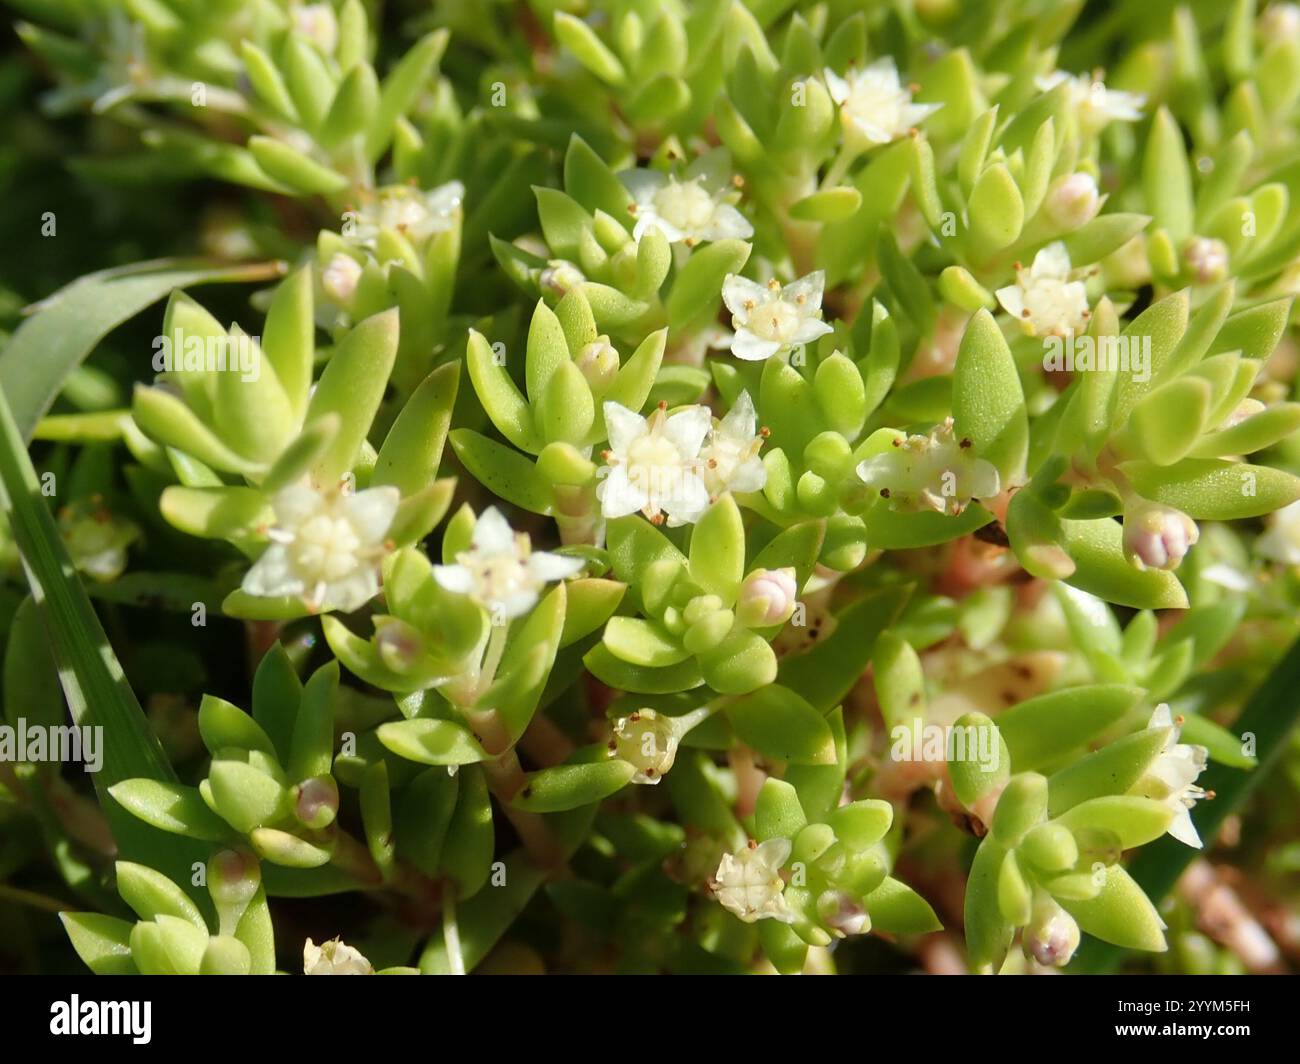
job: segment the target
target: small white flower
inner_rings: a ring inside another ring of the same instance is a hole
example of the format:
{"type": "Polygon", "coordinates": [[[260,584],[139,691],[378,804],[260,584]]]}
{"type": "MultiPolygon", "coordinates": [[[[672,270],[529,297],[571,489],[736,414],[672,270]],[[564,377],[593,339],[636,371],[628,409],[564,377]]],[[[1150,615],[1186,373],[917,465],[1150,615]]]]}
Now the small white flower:
{"type": "Polygon", "coordinates": [[[1070,102],[1078,116],[1081,127],[1085,133],[1092,134],[1099,132],[1111,121],[1137,121],[1141,119],[1146,95],[1107,89],[1098,74],[1074,76],[1059,70],[1035,80],[1040,91],[1047,92],[1063,83],[1068,83],[1070,102]]]}
{"type": "Polygon", "coordinates": [[[321,278],[322,287],[328,296],[338,304],[345,306],[351,303],[363,271],[361,264],[351,256],[337,251],[322,271],[321,278]]]}
{"type": "Polygon", "coordinates": [[[1137,500],[1125,508],[1123,523],[1123,543],[1126,555],[1139,570],[1151,569],[1168,570],[1176,569],[1191,547],[1199,540],[1199,530],[1195,522],[1180,510],[1144,500],[1137,500]]]}
{"type": "Polygon", "coordinates": [[[728,491],[741,493],[761,491],[766,482],[766,469],[759,455],[766,431],[758,431],[756,409],[747,391],[742,391],[729,412],[721,420],[716,420],[700,454],[702,475],[710,497],[714,499],[728,491]]]}
{"type": "Polygon", "coordinates": [[[1300,36],[1300,6],[1287,2],[1271,3],[1260,15],[1258,21],[1258,28],[1261,40],[1267,43],[1276,40],[1293,40],[1300,36]]]}
{"type": "Polygon", "coordinates": [[[898,440],[890,450],[867,458],[856,467],[859,478],[895,510],[932,510],[950,515],[960,514],[972,499],[990,498],[999,494],[1002,487],[997,468],[987,461],[972,456],[969,442],[955,440],[953,419],[949,418],[926,435],[914,434],[898,440]]]}
{"type": "Polygon", "coordinates": [[[609,747],[610,757],[618,758],[632,764],[637,770],[631,781],[636,784],[657,785],[673,765],[680,739],[676,722],[673,718],[659,714],[651,709],[642,709],[616,721],[609,747]]]}
{"type": "Polygon", "coordinates": [[[1268,520],[1268,528],[1255,542],[1255,552],[1268,560],[1279,562],[1285,565],[1300,565],[1300,501],[1296,501],[1273,513],[1268,520]]]}
{"type": "Polygon", "coordinates": [[[728,239],[749,239],[753,234],[752,223],[728,200],[726,188],[710,188],[704,175],[677,177],[655,169],[644,168],[624,172],[620,178],[633,196],[635,223],[632,236],[638,240],[650,228],[657,228],[670,243],[681,243],[692,246],[701,242],[728,239]]]}
{"type": "Polygon", "coordinates": [[[471,549],[456,554],[456,565],[434,565],[433,574],[439,585],[451,592],[467,595],[496,616],[507,620],[521,615],[533,608],[546,584],[573,576],[583,568],[583,560],[545,552],[533,552],[527,533],[516,533],[495,507],[489,507],[477,518],[471,539],[471,549]]]}
{"type": "Polygon", "coordinates": [[[304,975],[368,975],[375,974],[372,965],[360,952],[344,943],[337,937],[317,947],[309,937],[304,944],[304,975]]]}
{"type": "Polygon", "coordinates": [[[1030,269],[1026,270],[1018,264],[1016,284],[997,289],[996,295],[1003,308],[1019,322],[1023,331],[1029,335],[1070,336],[1083,329],[1089,316],[1087,292],[1083,281],[1070,281],[1071,264],[1064,243],[1055,241],[1039,250],[1030,269]]]}
{"type": "Polygon", "coordinates": [[[1223,241],[1216,238],[1193,236],[1187,242],[1183,250],[1183,260],[1198,284],[1211,284],[1223,280],[1227,274],[1229,263],[1229,253],[1227,245],[1223,241]]]}
{"type": "Polygon", "coordinates": [[[305,482],[282,489],[272,500],[277,522],[268,532],[271,543],[245,577],[241,588],[250,595],[266,597],[297,596],[313,611],[333,610],[352,611],[369,601],[379,590],[379,564],[391,546],[385,541],[401,500],[399,490],[387,485],[349,494],[339,490],[322,491],[305,482]]]}
{"type": "Polygon", "coordinates": [[[775,838],[760,844],[751,844],[737,853],[724,855],[714,875],[714,894],[719,903],[747,923],[768,918],[791,924],[795,918],[784,896],[785,883],[779,872],[791,854],[792,842],[784,838],[775,838]]]}
{"type": "Polygon", "coordinates": [[[1190,816],[1190,810],[1198,800],[1214,796],[1194,783],[1206,766],[1209,753],[1204,746],[1178,743],[1182,718],[1175,721],[1167,704],[1161,703],[1153,712],[1147,728],[1173,728],[1162,750],[1145,775],[1133,789],[1133,793],[1160,801],[1173,810],[1174,815],[1167,834],[1193,848],[1201,848],[1202,843],[1190,816]]]}
{"type": "Polygon", "coordinates": [[[730,273],[724,280],[721,296],[733,316],[734,335],[731,340],[731,352],[744,361],[762,361],[785,349],[809,343],[834,330],[820,318],[825,278],[824,271],[818,270],[785,286],[773,279],[764,285],[730,273]]]}
{"type": "Polygon", "coordinates": [[[828,68],[824,72],[828,90],[835,103],[840,105],[842,122],[846,141],[857,141],[866,146],[886,144],[906,134],[943,105],[938,103],[920,104],[913,102],[913,89],[902,85],[893,59],[888,57],[877,61],[861,71],[850,70],[844,79],[828,68]]]}
{"type": "Polygon", "coordinates": [[[458,181],[453,181],[426,192],[404,185],[390,186],[379,190],[371,201],[356,209],[349,225],[345,225],[343,235],[358,244],[373,250],[377,245],[382,230],[396,230],[416,245],[438,233],[452,230],[459,217],[464,196],[464,186],[458,181]]]}
{"type": "Polygon", "coordinates": [[[321,2],[306,4],[292,4],[291,11],[294,30],[312,42],[326,57],[334,54],[338,39],[338,23],[333,7],[328,3],[321,2]]]}
{"type": "Polygon", "coordinates": [[[609,444],[597,491],[605,519],[620,517],[639,511],[656,524],[666,517],[669,527],[695,522],[709,506],[709,493],[701,474],[700,450],[713,422],[709,411],[704,406],[691,406],[668,416],[664,403],[647,419],[615,402],[605,402],[604,411],[609,444]]]}

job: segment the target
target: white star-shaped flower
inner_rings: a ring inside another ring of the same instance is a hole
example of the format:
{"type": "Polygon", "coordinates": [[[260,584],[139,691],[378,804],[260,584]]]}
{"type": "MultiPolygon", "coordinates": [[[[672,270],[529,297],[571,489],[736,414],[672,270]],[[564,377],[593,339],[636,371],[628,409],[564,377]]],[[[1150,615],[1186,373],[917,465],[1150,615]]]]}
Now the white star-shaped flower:
{"type": "Polygon", "coordinates": [[[722,297],[733,318],[735,333],[731,339],[731,352],[745,361],[762,361],[784,349],[809,343],[834,330],[820,318],[825,278],[824,272],[818,270],[783,287],[774,279],[763,285],[735,274],[728,274],[723,282],[722,297]]]}
{"type": "Polygon", "coordinates": [[[343,235],[358,244],[373,250],[377,245],[380,232],[386,229],[396,230],[416,245],[436,234],[453,229],[459,216],[465,193],[464,186],[458,181],[452,181],[427,192],[405,185],[390,186],[379,190],[371,201],[357,208],[349,224],[345,225],[343,235]]]}
{"type": "Polygon", "coordinates": [[[357,950],[336,938],[317,947],[309,937],[304,944],[304,975],[374,975],[372,964],[357,950]]]}
{"type": "Polygon", "coordinates": [[[850,70],[844,79],[828,68],[823,71],[828,90],[835,103],[839,105],[846,140],[857,140],[867,146],[887,144],[906,134],[943,105],[936,103],[919,104],[913,102],[913,90],[902,85],[893,59],[887,57],[873,63],[861,71],[850,70]]]}
{"type": "Polygon", "coordinates": [[[268,532],[271,543],[244,578],[242,589],[250,595],[265,597],[300,596],[311,611],[340,610],[346,612],[359,608],[379,592],[379,564],[391,546],[385,541],[398,508],[401,493],[394,487],[382,486],[350,494],[339,490],[322,491],[305,482],[282,489],[272,500],[277,522],[268,532]]]}
{"type": "Polygon", "coordinates": [[[1139,121],[1142,117],[1142,109],[1146,102],[1146,95],[1107,89],[1098,74],[1071,75],[1059,70],[1035,79],[1040,91],[1047,92],[1063,83],[1067,83],[1071,104],[1078,116],[1080,125],[1085,132],[1095,134],[1112,121],[1139,121]]]}
{"type": "Polygon", "coordinates": [[[1071,269],[1070,258],[1063,242],[1054,242],[1039,250],[1030,268],[1026,270],[1018,264],[1016,284],[997,289],[996,296],[1003,308],[1019,322],[1023,331],[1029,335],[1070,336],[1083,329],[1090,314],[1086,288],[1083,282],[1069,280],[1071,269]]]}
{"type": "Polygon", "coordinates": [[[1267,559],[1287,565],[1300,565],[1300,501],[1292,503],[1273,513],[1268,520],[1268,528],[1255,542],[1255,552],[1267,559]]]}
{"type": "Polygon", "coordinates": [[[1134,793],[1160,801],[1173,810],[1174,816],[1167,833],[1182,843],[1195,848],[1202,848],[1202,843],[1190,816],[1190,810],[1199,799],[1213,796],[1194,783],[1206,766],[1209,753],[1204,746],[1179,743],[1181,719],[1173,721],[1169,705],[1162,703],[1156,707],[1148,724],[1149,728],[1167,727],[1173,729],[1160,754],[1134,789],[1134,793]]]}
{"type": "Polygon", "coordinates": [[[668,416],[664,403],[648,419],[614,402],[605,402],[604,411],[609,447],[603,454],[606,463],[596,490],[606,519],[624,516],[639,511],[656,524],[666,517],[669,527],[696,522],[709,505],[709,494],[701,474],[700,450],[713,422],[708,408],[693,405],[668,416]]]}
{"type": "Polygon", "coordinates": [[[721,419],[715,422],[700,454],[702,475],[710,497],[715,499],[727,491],[740,493],[761,491],[766,482],[766,469],[759,455],[765,434],[758,430],[756,409],[747,391],[742,391],[730,411],[721,419]]]}
{"type": "Polygon", "coordinates": [[[953,419],[949,418],[927,435],[911,435],[897,441],[890,450],[867,458],[856,467],[859,478],[895,510],[929,510],[954,515],[961,513],[973,499],[992,498],[1002,490],[998,469],[988,461],[972,456],[969,442],[955,440],[953,419]]]}
{"type": "Polygon", "coordinates": [[[643,168],[625,172],[620,177],[634,199],[635,224],[632,236],[638,240],[649,228],[657,228],[670,243],[684,243],[690,247],[701,242],[728,239],[749,239],[753,234],[753,225],[727,198],[726,188],[710,188],[705,176],[701,175],[680,178],[655,169],[643,168]]]}
{"type": "Polygon", "coordinates": [[[496,507],[489,507],[477,518],[471,539],[471,549],[456,554],[456,565],[434,565],[433,574],[439,585],[451,592],[467,595],[490,612],[504,619],[516,618],[533,608],[546,584],[576,575],[584,566],[583,560],[551,553],[532,551],[529,536],[525,533],[515,533],[496,507]]]}
{"type": "Polygon", "coordinates": [[[792,923],[795,918],[784,895],[785,883],[780,874],[780,869],[790,857],[793,845],[789,839],[776,838],[757,845],[753,844],[735,854],[724,854],[714,876],[714,897],[726,908],[747,924],[763,919],[774,919],[784,923],[792,923]]]}

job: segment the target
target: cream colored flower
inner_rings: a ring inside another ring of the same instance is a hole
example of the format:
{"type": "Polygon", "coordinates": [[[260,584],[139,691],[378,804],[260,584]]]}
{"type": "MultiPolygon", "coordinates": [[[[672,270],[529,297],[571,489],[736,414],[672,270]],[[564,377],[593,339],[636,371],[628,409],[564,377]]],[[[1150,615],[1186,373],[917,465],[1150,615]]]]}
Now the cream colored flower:
{"type": "Polygon", "coordinates": [[[653,169],[644,168],[628,171],[620,176],[633,197],[635,222],[633,237],[638,240],[650,228],[657,228],[670,243],[683,243],[691,247],[701,242],[728,239],[749,239],[753,234],[753,224],[728,200],[726,187],[712,188],[704,175],[678,177],[653,169]]]}
{"type": "Polygon", "coordinates": [[[386,538],[400,503],[400,494],[395,487],[384,486],[353,493],[336,490],[323,491],[305,482],[284,489],[272,500],[277,522],[268,532],[271,543],[244,578],[242,589],[248,594],[261,597],[300,596],[311,611],[354,610],[365,604],[379,591],[379,564],[391,547],[386,538]]]}
{"type": "Polygon", "coordinates": [[[294,30],[312,42],[324,56],[332,56],[338,44],[338,22],[333,8],[329,3],[320,2],[307,4],[293,3],[290,10],[294,30]]]}
{"type": "Polygon", "coordinates": [[[369,202],[356,209],[343,230],[343,235],[357,244],[372,249],[376,248],[380,233],[385,230],[394,230],[416,245],[438,233],[450,230],[455,226],[460,215],[465,187],[458,181],[452,181],[427,192],[405,185],[394,185],[379,190],[369,202]]]}
{"type": "Polygon", "coordinates": [[[728,413],[714,424],[700,454],[702,475],[711,500],[728,491],[741,493],[761,491],[766,482],[766,469],[759,455],[764,436],[757,428],[757,414],[753,403],[747,391],[742,391],[728,413]]]}
{"type": "Polygon", "coordinates": [[[317,947],[309,937],[304,944],[304,975],[370,975],[375,974],[372,965],[360,952],[344,943],[337,937],[317,947]]]}
{"type": "Polygon", "coordinates": [[[456,564],[433,566],[435,580],[446,590],[466,595],[501,619],[510,619],[528,612],[536,603],[546,584],[576,575],[585,565],[581,559],[545,552],[533,552],[527,533],[516,533],[496,508],[490,507],[478,516],[472,535],[471,548],[456,555],[456,564]]]}
{"type": "Polygon", "coordinates": [[[877,61],[861,71],[851,70],[843,79],[830,69],[824,71],[827,88],[834,102],[839,105],[846,143],[856,141],[865,146],[886,144],[906,134],[943,105],[935,103],[923,104],[914,103],[912,89],[902,85],[893,59],[888,57],[877,61]]]}
{"type": "Polygon", "coordinates": [[[352,300],[363,271],[362,265],[350,255],[340,252],[336,252],[322,271],[321,276],[322,287],[327,295],[339,305],[348,306],[352,300]]]}
{"type": "Polygon", "coordinates": [[[816,271],[783,287],[775,279],[763,285],[731,273],[724,280],[722,291],[723,300],[733,316],[734,335],[731,340],[731,352],[744,361],[763,361],[782,350],[809,343],[832,331],[831,327],[820,318],[825,278],[824,271],[816,271]]]}
{"type": "Polygon", "coordinates": [[[792,850],[791,840],[776,837],[761,844],[753,844],[735,854],[724,854],[714,876],[713,892],[720,904],[747,923],[768,918],[791,924],[795,918],[784,895],[785,883],[779,871],[789,858],[792,850]]]}
{"type": "Polygon", "coordinates": [[[961,513],[972,500],[997,496],[1002,487],[997,468],[987,461],[972,456],[969,442],[955,440],[953,419],[949,418],[927,435],[914,434],[898,440],[890,450],[868,457],[856,467],[859,478],[895,510],[929,510],[954,515],[961,513]]]}
{"type": "Polygon", "coordinates": [[[1047,92],[1063,83],[1068,83],[1070,102],[1078,117],[1080,126],[1085,133],[1095,134],[1112,121],[1140,121],[1146,100],[1145,95],[1107,89],[1097,73],[1074,76],[1059,70],[1035,80],[1040,91],[1047,92]]]}
{"type": "Polygon", "coordinates": [[[680,738],[675,719],[646,708],[639,710],[616,721],[609,746],[610,756],[626,761],[637,768],[631,782],[638,784],[657,785],[673,765],[680,738]]]}
{"type": "Polygon", "coordinates": [[[1064,243],[1056,242],[1046,246],[1037,253],[1029,270],[1017,265],[1016,284],[998,289],[996,295],[1003,308],[1019,322],[1023,331],[1029,335],[1071,336],[1085,327],[1089,312],[1086,288],[1082,281],[1070,281],[1071,264],[1064,243]]]}
{"type": "Polygon", "coordinates": [[[1273,513],[1268,519],[1268,528],[1255,540],[1255,552],[1264,558],[1287,565],[1300,565],[1300,501],[1296,501],[1273,513]]]}
{"type": "Polygon", "coordinates": [[[648,419],[614,402],[605,402],[604,411],[609,447],[603,454],[605,461],[597,491],[604,518],[615,518],[640,511],[650,520],[676,526],[697,521],[709,504],[709,494],[701,475],[700,450],[713,422],[709,410],[702,406],[690,406],[669,416],[662,405],[648,419]]]}
{"type": "Polygon", "coordinates": [[[1167,833],[1190,847],[1201,848],[1202,843],[1190,815],[1190,810],[1200,799],[1213,796],[1196,785],[1195,781],[1207,766],[1208,752],[1204,746],[1178,743],[1182,718],[1175,721],[1167,704],[1162,703],[1156,707],[1148,724],[1148,728],[1173,728],[1159,756],[1131,792],[1163,802],[1174,814],[1167,833]]]}

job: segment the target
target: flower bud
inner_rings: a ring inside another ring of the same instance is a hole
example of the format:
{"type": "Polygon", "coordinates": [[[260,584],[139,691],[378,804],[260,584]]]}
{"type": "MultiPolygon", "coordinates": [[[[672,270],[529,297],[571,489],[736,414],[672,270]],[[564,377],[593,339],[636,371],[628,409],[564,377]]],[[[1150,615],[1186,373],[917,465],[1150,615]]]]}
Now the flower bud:
{"type": "Polygon", "coordinates": [[[749,574],[742,585],[737,605],[737,614],[742,623],[751,627],[761,627],[785,623],[792,616],[796,603],[797,590],[796,575],[793,566],[775,570],[759,569],[749,574]]]}
{"type": "Polygon", "coordinates": [[[602,395],[609,388],[620,367],[619,354],[606,337],[602,336],[585,346],[575,361],[595,396],[602,395]]]}
{"type": "Polygon", "coordinates": [[[338,23],[334,10],[329,3],[312,3],[299,5],[291,8],[294,29],[308,39],[326,56],[332,55],[337,47],[338,39],[338,23]]]}
{"type": "Polygon", "coordinates": [[[1031,921],[1024,931],[1023,944],[1025,952],[1040,964],[1047,966],[1062,967],[1069,962],[1080,942],[1080,931],[1077,922],[1047,894],[1040,891],[1036,896],[1031,921]]]}
{"type": "Polygon", "coordinates": [[[553,260],[541,272],[539,279],[541,287],[561,296],[586,281],[585,277],[579,269],[571,263],[563,260],[553,260]]]}
{"type": "Polygon", "coordinates": [[[1140,500],[1125,510],[1123,526],[1123,541],[1125,552],[1132,564],[1141,570],[1150,569],[1173,570],[1179,565],[1189,549],[1199,539],[1199,529],[1193,520],[1176,508],[1140,500]]]}
{"type": "Polygon", "coordinates": [[[1248,397],[1241,400],[1220,426],[1221,429],[1231,428],[1245,421],[1266,409],[1265,404],[1257,399],[1248,397]]]}
{"type": "Polygon", "coordinates": [[[350,305],[355,294],[362,272],[362,266],[351,256],[340,252],[334,254],[322,271],[321,280],[324,291],[336,303],[345,307],[350,305]]]}
{"type": "Polygon", "coordinates": [[[425,641],[420,631],[410,624],[395,617],[388,616],[375,619],[376,630],[375,643],[376,650],[383,664],[392,671],[401,674],[409,673],[425,656],[425,641]]]}
{"type": "Polygon", "coordinates": [[[208,889],[219,915],[222,934],[232,934],[244,912],[256,894],[261,884],[260,867],[256,858],[250,854],[228,849],[217,853],[208,861],[206,875],[208,889]]]}
{"type": "Polygon", "coordinates": [[[864,908],[848,894],[841,891],[829,890],[819,896],[817,904],[818,915],[825,924],[829,928],[839,937],[845,937],[867,933],[871,927],[871,922],[868,914],[864,908]]]}
{"type": "Polygon", "coordinates": [[[659,714],[650,709],[643,709],[617,721],[610,745],[610,755],[632,764],[637,770],[632,779],[633,783],[656,785],[673,764],[679,743],[679,737],[673,718],[659,714]]]}
{"type": "Polygon", "coordinates": [[[1183,260],[1198,284],[1217,283],[1226,277],[1228,269],[1228,250],[1225,243],[1220,239],[1195,236],[1189,239],[1183,248],[1183,260]]]}
{"type": "Polygon", "coordinates": [[[1096,182],[1093,176],[1085,172],[1075,172],[1058,178],[1049,188],[1044,205],[1048,218],[1061,230],[1075,230],[1093,219],[1099,211],[1100,201],[1096,182]]]}
{"type": "Polygon", "coordinates": [[[293,810],[295,818],[304,825],[317,830],[327,827],[336,817],[339,805],[339,794],[337,785],[331,776],[326,775],[305,780],[293,789],[293,810]]]}

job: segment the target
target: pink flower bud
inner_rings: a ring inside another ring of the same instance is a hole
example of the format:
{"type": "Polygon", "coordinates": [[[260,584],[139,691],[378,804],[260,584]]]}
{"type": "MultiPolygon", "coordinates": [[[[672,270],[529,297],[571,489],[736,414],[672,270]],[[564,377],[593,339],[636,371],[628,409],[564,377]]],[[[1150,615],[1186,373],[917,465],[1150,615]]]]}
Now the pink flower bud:
{"type": "Polygon", "coordinates": [[[1031,922],[1025,929],[1023,936],[1024,951],[1041,965],[1056,967],[1062,967],[1070,961],[1080,942],[1080,930],[1075,920],[1045,893],[1040,893],[1035,900],[1031,922]]]}
{"type": "Polygon", "coordinates": [[[737,605],[737,615],[741,622],[750,627],[764,627],[784,623],[792,616],[796,603],[797,589],[795,570],[792,566],[775,570],[759,569],[749,574],[743,583],[737,605]]]}
{"type": "Polygon", "coordinates": [[[580,270],[573,264],[563,260],[553,260],[546,268],[541,271],[539,282],[542,288],[547,289],[558,295],[563,295],[578,285],[585,283],[586,279],[580,270]]]}
{"type": "Polygon", "coordinates": [[[1097,215],[1101,203],[1096,182],[1092,175],[1085,172],[1076,172],[1058,178],[1049,189],[1044,205],[1048,218],[1062,230],[1074,230],[1085,224],[1097,215]]]}
{"type": "Polygon", "coordinates": [[[339,805],[339,795],[337,785],[331,776],[321,776],[306,780],[294,788],[294,817],[305,826],[318,830],[327,827],[336,817],[339,805]]]}
{"type": "Polygon", "coordinates": [[[385,666],[396,673],[405,674],[415,667],[424,656],[425,648],[423,636],[413,625],[394,617],[383,617],[375,619],[376,629],[375,645],[378,655],[385,666]]]}
{"type": "Polygon", "coordinates": [[[1125,510],[1123,526],[1123,539],[1125,551],[1131,562],[1139,569],[1173,570],[1178,566],[1190,548],[1199,539],[1199,529],[1193,520],[1175,508],[1140,500],[1125,510]]]}

